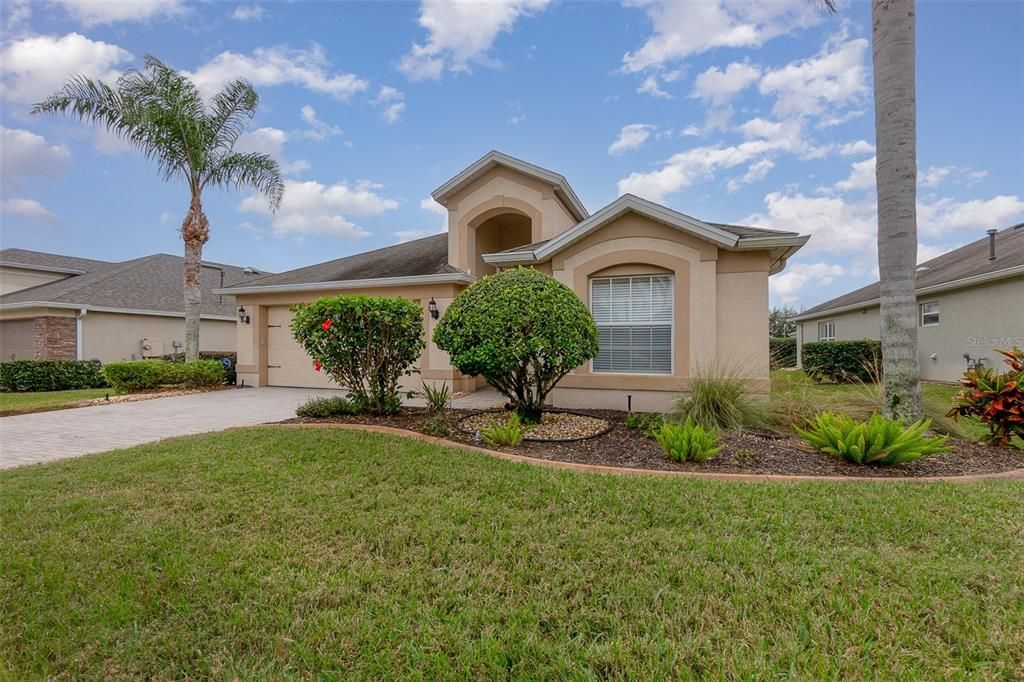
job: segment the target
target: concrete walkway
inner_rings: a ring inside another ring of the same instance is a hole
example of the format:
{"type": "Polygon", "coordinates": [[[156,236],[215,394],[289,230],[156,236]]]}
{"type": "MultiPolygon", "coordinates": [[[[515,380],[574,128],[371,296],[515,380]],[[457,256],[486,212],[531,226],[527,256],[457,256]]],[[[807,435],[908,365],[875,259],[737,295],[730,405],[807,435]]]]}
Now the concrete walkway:
{"type": "MultiPolygon", "coordinates": [[[[230,390],[21,415],[0,418],[0,469],[35,463],[46,462],[115,449],[124,448],[177,436],[223,430],[230,427],[251,425],[284,420],[295,416],[296,407],[310,397],[340,395],[334,390],[271,387],[230,390]]],[[[483,409],[500,401],[499,396],[490,388],[457,399],[452,406],[468,409],[483,409]]],[[[422,400],[412,399],[409,404],[422,406],[422,400]]]]}

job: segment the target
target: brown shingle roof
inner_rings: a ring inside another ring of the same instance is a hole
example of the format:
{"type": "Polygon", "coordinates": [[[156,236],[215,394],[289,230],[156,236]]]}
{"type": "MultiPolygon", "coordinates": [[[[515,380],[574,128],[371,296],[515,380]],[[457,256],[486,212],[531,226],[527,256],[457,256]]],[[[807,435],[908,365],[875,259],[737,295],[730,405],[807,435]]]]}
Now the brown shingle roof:
{"type": "Polygon", "coordinates": [[[16,266],[21,265],[28,267],[58,268],[64,270],[74,270],[82,272],[88,272],[97,268],[111,265],[110,262],[21,249],[15,248],[7,248],[0,251],[0,263],[16,266]]]}
{"type": "MultiPolygon", "coordinates": [[[[916,285],[918,289],[944,284],[1024,265],[1024,223],[1001,230],[996,235],[996,259],[989,260],[989,241],[988,236],[941,255],[918,266],[916,285]]],[[[879,283],[876,282],[813,307],[801,313],[798,317],[817,316],[837,309],[864,303],[873,303],[879,299],[879,283]]]]}
{"type": "MultiPolygon", "coordinates": [[[[102,263],[87,273],[9,293],[0,297],[0,305],[35,302],[184,313],[183,258],[167,254],[156,254],[118,263],[102,263]]],[[[234,315],[234,300],[232,296],[214,294],[213,289],[255,279],[253,275],[246,275],[242,267],[204,262],[201,271],[202,302],[201,313],[205,315],[234,315]]]]}
{"type": "Polygon", "coordinates": [[[448,237],[447,232],[427,237],[277,274],[251,279],[235,285],[234,288],[253,286],[271,286],[399,277],[406,277],[460,272],[448,264],[448,237]]]}

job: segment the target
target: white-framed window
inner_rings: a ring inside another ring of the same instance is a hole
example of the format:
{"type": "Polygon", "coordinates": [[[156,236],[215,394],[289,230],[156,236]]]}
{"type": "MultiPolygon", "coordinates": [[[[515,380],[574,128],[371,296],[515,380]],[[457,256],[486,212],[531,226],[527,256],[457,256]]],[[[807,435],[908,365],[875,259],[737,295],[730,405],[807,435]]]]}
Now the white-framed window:
{"type": "Polygon", "coordinates": [[[931,326],[938,325],[940,321],[940,310],[938,302],[930,302],[928,303],[923,303],[919,305],[920,313],[920,322],[921,326],[931,326]]]}
{"type": "Polygon", "coordinates": [[[835,340],[835,320],[826,320],[818,322],[818,340],[835,340]]]}
{"type": "Polygon", "coordinates": [[[591,308],[599,333],[599,351],[591,366],[593,372],[623,373],[672,374],[672,353],[674,300],[672,275],[647,275],[599,278],[591,279],[591,308]]]}

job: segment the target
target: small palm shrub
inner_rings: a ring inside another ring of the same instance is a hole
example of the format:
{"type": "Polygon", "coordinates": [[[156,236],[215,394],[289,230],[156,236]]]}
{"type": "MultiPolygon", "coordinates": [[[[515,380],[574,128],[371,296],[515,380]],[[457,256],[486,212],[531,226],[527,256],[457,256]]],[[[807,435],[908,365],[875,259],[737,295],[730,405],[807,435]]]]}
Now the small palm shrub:
{"type": "Polygon", "coordinates": [[[722,448],[718,446],[716,433],[712,430],[708,430],[688,418],[683,424],[666,423],[655,433],[654,437],[669,458],[678,462],[692,461],[697,462],[704,462],[714,457],[722,448]]]}
{"type": "Polygon", "coordinates": [[[444,413],[448,408],[450,404],[452,396],[451,390],[446,383],[429,385],[423,382],[420,394],[426,402],[426,409],[429,415],[435,415],[444,413]]]}
{"type": "Polygon", "coordinates": [[[310,418],[327,418],[344,415],[352,415],[358,412],[356,406],[348,400],[339,396],[333,397],[319,397],[311,398],[296,409],[296,416],[310,418]]]}
{"type": "Polygon", "coordinates": [[[518,414],[514,412],[505,423],[500,423],[491,418],[488,426],[481,429],[480,434],[484,443],[489,446],[503,446],[514,447],[522,441],[525,429],[518,414]]]}
{"type": "Polygon", "coordinates": [[[664,419],[663,415],[659,413],[637,412],[630,412],[625,421],[625,425],[627,429],[640,432],[645,436],[650,438],[654,438],[654,434],[664,425],[664,419]]]}
{"type": "Polygon", "coordinates": [[[905,428],[901,420],[888,419],[876,413],[865,421],[858,421],[847,415],[827,412],[816,416],[806,430],[795,426],[796,431],[811,445],[820,451],[837,456],[855,464],[872,464],[893,465],[915,460],[930,455],[948,452],[947,436],[927,437],[925,433],[931,424],[930,420],[920,420],[905,428]]]}
{"type": "Polygon", "coordinates": [[[749,378],[742,369],[713,363],[709,366],[699,367],[691,381],[690,393],[677,400],[673,408],[672,416],[679,421],[691,420],[706,430],[722,429],[727,430],[739,429],[745,426],[766,426],[770,421],[766,415],[766,408],[757,404],[752,400],[749,388],[749,378]]]}
{"type": "Polygon", "coordinates": [[[994,368],[981,368],[966,372],[960,383],[965,387],[954,399],[956,405],[946,414],[955,419],[961,416],[972,418],[988,425],[989,433],[984,440],[997,445],[1008,445],[1015,435],[1024,440],[1024,351],[1015,346],[1011,351],[996,350],[1008,358],[1003,362],[1010,367],[1009,371],[997,373],[994,368]]]}

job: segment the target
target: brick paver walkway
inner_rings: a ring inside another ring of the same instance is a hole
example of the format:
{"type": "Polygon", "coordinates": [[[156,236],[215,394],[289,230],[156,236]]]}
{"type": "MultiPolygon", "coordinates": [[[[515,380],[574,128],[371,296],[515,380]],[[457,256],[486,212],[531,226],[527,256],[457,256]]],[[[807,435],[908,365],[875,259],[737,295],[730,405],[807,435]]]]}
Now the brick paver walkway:
{"type": "MultiPolygon", "coordinates": [[[[251,425],[284,420],[294,416],[296,407],[310,397],[318,395],[339,395],[338,391],[314,389],[270,387],[230,390],[21,415],[0,418],[0,469],[41,462],[45,462],[142,444],[176,436],[223,430],[230,427],[251,425]]],[[[454,406],[478,410],[492,405],[500,399],[492,389],[484,389],[455,400],[454,406]]],[[[407,402],[421,405],[423,401],[415,399],[407,402]]]]}

